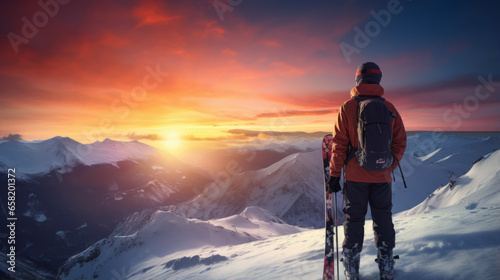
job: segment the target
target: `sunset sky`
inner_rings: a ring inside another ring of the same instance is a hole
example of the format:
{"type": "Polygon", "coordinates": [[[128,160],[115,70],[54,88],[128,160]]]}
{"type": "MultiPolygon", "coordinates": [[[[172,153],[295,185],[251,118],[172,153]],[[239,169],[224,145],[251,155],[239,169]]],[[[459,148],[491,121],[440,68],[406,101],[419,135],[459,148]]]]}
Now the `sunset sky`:
{"type": "Polygon", "coordinates": [[[382,84],[386,92],[385,97],[397,107],[404,120],[407,130],[484,131],[500,131],[500,67],[499,4],[495,1],[359,1],[318,0],[314,1],[265,0],[143,0],[82,1],[78,0],[25,1],[2,1],[0,8],[1,53],[0,72],[0,137],[29,140],[46,139],[61,134],[86,144],[109,138],[119,140],[138,140],[167,149],[185,149],[194,145],[225,145],[292,132],[331,131],[338,107],[347,99],[354,84],[354,75],[359,63],[375,61],[383,72],[382,84]]]}

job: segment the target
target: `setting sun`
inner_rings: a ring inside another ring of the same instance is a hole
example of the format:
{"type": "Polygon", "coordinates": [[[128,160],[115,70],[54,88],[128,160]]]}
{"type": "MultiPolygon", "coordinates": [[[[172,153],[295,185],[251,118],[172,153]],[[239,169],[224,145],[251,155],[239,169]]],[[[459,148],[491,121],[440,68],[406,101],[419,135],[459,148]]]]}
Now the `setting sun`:
{"type": "Polygon", "coordinates": [[[180,137],[177,132],[173,132],[168,134],[163,142],[163,146],[168,150],[175,150],[180,148],[182,143],[182,141],[180,137]]]}

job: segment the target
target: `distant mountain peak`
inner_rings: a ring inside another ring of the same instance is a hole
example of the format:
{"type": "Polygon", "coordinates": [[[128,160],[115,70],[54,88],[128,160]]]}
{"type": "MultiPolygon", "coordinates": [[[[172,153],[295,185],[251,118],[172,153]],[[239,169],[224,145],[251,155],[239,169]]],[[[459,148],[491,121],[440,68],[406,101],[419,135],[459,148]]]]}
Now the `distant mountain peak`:
{"type": "MultiPolygon", "coordinates": [[[[38,142],[55,143],[60,143],[73,144],[80,143],[68,137],[58,136],[56,136],[52,138],[46,140],[40,141],[38,142]]],[[[36,143],[34,142],[26,141],[25,143],[36,143]]]]}
{"type": "Polygon", "coordinates": [[[132,159],[145,159],[158,155],[157,149],[153,147],[143,143],[135,141],[131,142],[124,142],[112,140],[107,138],[102,142],[95,142],[91,144],[82,144],[68,137],[56,136],[42,141],[31,141],[22,142],[14,141],[0,142],[0,167],[0,171],[6,168],[1,168],[3,166],[17,167],[22,174],[41,174],[48,173],[53,170],[58,170],[64,172],[73,168],[76,164],[91,165],[107,163],[114,163],[125,160],[132,159]]]}

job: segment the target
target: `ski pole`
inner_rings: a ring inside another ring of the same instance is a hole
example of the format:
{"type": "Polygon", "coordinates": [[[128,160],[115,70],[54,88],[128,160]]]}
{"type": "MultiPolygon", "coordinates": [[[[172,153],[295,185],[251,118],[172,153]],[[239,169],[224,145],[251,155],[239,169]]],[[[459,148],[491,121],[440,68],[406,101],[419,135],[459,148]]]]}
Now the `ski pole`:
{"type": "Polygon", "coordinates": [[[336,246],[337,264],[337,278],[338,280],[340,279],[339,272],[339,257],[338,240],[338,233],[337,216],[337,194],[335,191],[334,195],[335,203],[334,202],[335,212],[335,229],[336,243],[335,241],[336,246]]]}

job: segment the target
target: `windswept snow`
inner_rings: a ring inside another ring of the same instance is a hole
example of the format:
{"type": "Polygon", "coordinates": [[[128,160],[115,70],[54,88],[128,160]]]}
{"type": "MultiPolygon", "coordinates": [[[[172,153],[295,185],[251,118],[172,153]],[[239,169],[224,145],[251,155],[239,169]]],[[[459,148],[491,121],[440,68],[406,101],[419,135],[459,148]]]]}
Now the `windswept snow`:
{"type": "Polygon", "coordinates": [[[401,162],[401,166],[409,189],[404,189],[399,169],[394,170],[396,181],[393,185],[393,214],[410,209],[419,204],[440,186],[446,185],[450,176],[460,176],[467,172],[472,166],[474,161],[483,156],[492,152],[500,147],[500,137],[496,136],[486,137],[468,137],[450,134],[436,133],[425,132],[408,137],[407,149],[401,162]]]}
{"type": "MultiPolygon", "coordinates": [[[[113,269],[117,269],[121,264],[141,263],[147,260],[157,264],[179,258],[183,253],[202,248],[208,251],[222,246],[241,244],[276,236],[301,232],[305,229],[288,225],[267,211],[256,207],[246,209],[241,214],[222,219],[205,221],[194,219],[187,219],[168,211],[157,211],[150,215],[135,215],[133,223],[138,224],[134,229],[126,225],[121,225],[122,229],[114,232],[109,238],[101,240],[83,252],[69,259],[61,271],[64,279],[78,279],[93,271],[96,279],[111,279],[113,269]]],[[[160,266],[165,267],[165,262],[160,266]]]]}
{"type": "MultiPolygon", "coordinates": [[[[167,236],[158,233],[155,239],[149,239],[147,243],[137,243],[137,247],[130,247],[124,240],[117,238],[99,249],[100,255],[91,261],[92,254],[97,255],[92,247],[83,253],[88,261],[75,265],[63,279],[77,279],[88,274],[98,279],[158,280],[167,279],[175,280],[196,279],[321,279],[323,265],[324,243],[324,229],[317,229],[238,244],[215,246],[201,246],[189,249],[185,248],[172,254],[164,243],[172,243],[167,236]],[[122,253],[119,248],[126,248],[126,253],[122,253]]],[[[418,214],[410,216],[397,215],[394,220],[398,240],[395,253],[401,255],[395,266],[395,279],[415,280],[468,279],[497,279],[499,271],[500,229],[497,222],[500,217],[499,212],[500,207],[482,208],[473,211],[460,207],[452,207],[425,214],[418,214]]],[[[365,238],[364,249],[362,253],[360,274],[362,279],[378,279],[378,269],[375,262],[376,250],[371,230],[372,222],[368,220],[365,227],[365,238]]],[[[339,243],[343,242],[343,228],[339,226],[339,243]]],[[[189,231],[182,241],[191,240],[193,232],[189,231]]],[[[202,238],[206,241],[213,236],[211,231],[202,238]]],[[[181,230],[179,237],[187,233],[181,230]]],[[[345,279],[342,272],[339,279],[345,279]]],[[[221,234],[220,238],[228,238],[221,234]]],[[[229,238],[228,242],[236,240],[229,238]]]]}
{"type": "Polygon", "coordinates": [[[302,228],[291,226],[285,223],[285,222],[278,218],[268,211],[258,207],[252,206],[245,209],[241,214],[215,220],[211,220],[212,224],[226,228],[233,229],[238,232],[239,231],[250,235],[258,239],[263,239],[271,237],[295,233],[305,230],[302,228]]]}
{"type": "Polygon", "coordinates": [[[434,192],[423,202],[406,213],[410,214],[427,212],[433,209],[442,208],[455,205],[460,205],[471,210],[476,208],[480,205],[489,206],[500,205],[500,150],[497,150],[476,163],[471,170],[462,176],[451,186],[448,184],[438,189],[434,192]]]}

